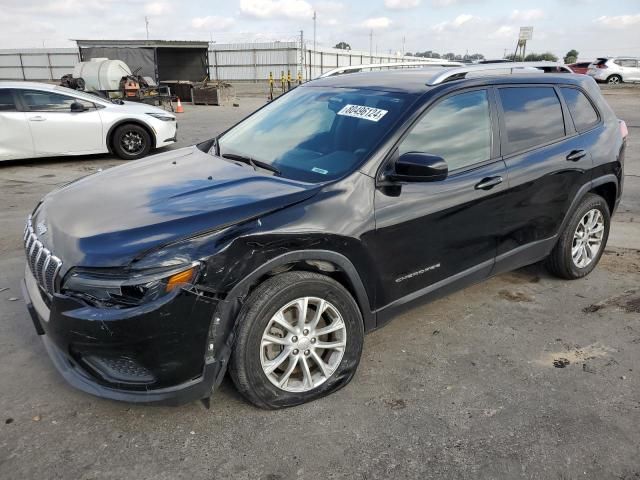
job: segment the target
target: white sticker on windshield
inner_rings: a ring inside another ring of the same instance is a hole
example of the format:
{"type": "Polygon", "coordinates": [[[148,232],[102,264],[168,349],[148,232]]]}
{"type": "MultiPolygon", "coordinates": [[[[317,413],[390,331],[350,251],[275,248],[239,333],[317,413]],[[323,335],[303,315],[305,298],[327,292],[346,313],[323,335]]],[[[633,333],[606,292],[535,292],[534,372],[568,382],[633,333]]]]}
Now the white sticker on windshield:
{"type": "Polygon", "coordinates": [[[329,173],[327,170],[316,167],[314,167],[310,170],[313,172],[318,173],[325,175],[329,173]]]}
{"type": "Polygon", "coordinates": [[[386,110],[370,107],[358,105],[347,104],[336,114],[340,115],[363,119],[375,122],[377,122],[385,116],[388,111],[386,110]]]}

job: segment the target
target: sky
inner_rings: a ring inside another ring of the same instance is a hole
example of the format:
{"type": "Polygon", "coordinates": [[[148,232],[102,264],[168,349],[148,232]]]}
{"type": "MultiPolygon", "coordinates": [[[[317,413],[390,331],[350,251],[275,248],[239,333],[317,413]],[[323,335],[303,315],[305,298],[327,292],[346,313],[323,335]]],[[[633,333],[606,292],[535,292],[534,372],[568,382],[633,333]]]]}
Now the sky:
{"type": "Polygon", "coordinates": [[[626,55],[640,56],[640,0],[539,0],[535,1],[463,0],[230,0],[224,1],[186,0],[0,0],[0,48],[70,47],[75,45],[70,39],[146,39],[145,16],[149,22],[149,38],[168,40],[201,40],[226,43],[299,39],[301,29],[309,46],[313,37],[313,11],[317,16],[317,45],[329,47],[344,40],[355,50],[369,51],[372,31],[372,49],[378,53],[427,51],[462,54],[482,53],[488,58],[498,58],[515,50],[519,26],[534,26],[533,39],[528,43],[527,52],[549,51],[561,57],[570,49],[579,50],[581,59],[589,60],[599,56],[626,55]]]}

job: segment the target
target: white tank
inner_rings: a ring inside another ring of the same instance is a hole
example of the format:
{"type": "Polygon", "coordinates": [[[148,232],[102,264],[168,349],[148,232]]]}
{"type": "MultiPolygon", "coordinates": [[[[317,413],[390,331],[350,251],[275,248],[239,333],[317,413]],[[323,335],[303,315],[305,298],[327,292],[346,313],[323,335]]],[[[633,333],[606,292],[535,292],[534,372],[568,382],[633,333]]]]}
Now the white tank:
{"type": "Polygon", "coordinates": [[[125,63],[119,60],[111,60],[107,58],[94,58],[89,61],[79,63],[74,67],[73,74],[74,78],[83,78],[85,82],[85,90],[91,91],[94,90],[118,90],[121,78],[126,75],[131,75],[131,71],[125,63]]]}

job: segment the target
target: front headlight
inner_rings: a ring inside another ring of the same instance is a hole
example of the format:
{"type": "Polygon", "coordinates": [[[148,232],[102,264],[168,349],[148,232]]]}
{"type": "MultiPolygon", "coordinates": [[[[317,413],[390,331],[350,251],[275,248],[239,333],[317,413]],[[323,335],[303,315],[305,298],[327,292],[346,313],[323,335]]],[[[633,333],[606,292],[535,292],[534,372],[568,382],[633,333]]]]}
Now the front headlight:
{"type": "Polygon", "coordinates": [[[75,268],[65,280],[62,289],[63,294],[80,297],[97,306],[110,307],[132,307],[155,300],[169,293],[177,288],[193,284],[197,279],[200,269],[200,262],[195,262],[190,264],[170,268],[147,270],[126,274],[105,269],[91,269],[75,268]]]}
{"type": "Polygon", "coordinates": [[[171,121],[176,121],[176,117],[171,115],[159,112],[153,112],[151,113],[147,112],[146,114],[151,116],[159,120],[168,122],[171,121]]]}

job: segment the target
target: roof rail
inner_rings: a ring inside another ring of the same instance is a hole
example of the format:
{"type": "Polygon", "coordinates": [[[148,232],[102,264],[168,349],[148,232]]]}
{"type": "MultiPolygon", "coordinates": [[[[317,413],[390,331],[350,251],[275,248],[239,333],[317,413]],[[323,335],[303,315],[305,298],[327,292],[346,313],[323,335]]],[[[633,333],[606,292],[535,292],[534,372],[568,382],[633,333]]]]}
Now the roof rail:
{"type": "Polygon", "coordinates": [[[546,73],[574,73],[571,69],[565,65],[554,62],[516,62],[512,63],[478,64],[440,70],[436,73],[427,81],[427,85],[435,85],[449,81],[475,77],[501,75],[545,72],[546,73]]]}
{"type": "Polygon", "coordinates": [[[433,66],[436,67],[460,67],[464,65],[463,63],[450,61],[433,59],[434,60],[428,60],[404,62],[381,63],[371,64],[366,64],[346,66],[336,68],[322,74],[317,78],[323,78],[343,74],[360,72],[366,70],[380,70],[391,69],[414,68],[433,66]]]}

